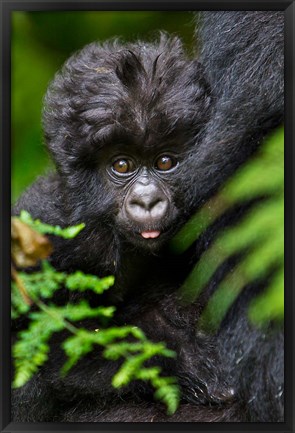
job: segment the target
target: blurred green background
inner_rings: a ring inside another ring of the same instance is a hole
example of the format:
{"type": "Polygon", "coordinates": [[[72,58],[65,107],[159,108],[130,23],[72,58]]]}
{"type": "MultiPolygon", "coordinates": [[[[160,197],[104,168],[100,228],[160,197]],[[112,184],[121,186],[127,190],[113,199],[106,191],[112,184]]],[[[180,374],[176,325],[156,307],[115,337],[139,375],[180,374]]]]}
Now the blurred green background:
{"type": "Polygon", "coordinates": [[[41,121],[41,114],[42,100],[48,84],[68,56],[88,43],[96,40],[101,41],[115,36],[119,37],[124,41],[129,41],[137,39],[152,40],[158,30],[164,30],[179,35],[183,40],[189,51],[193,49],[193,33],[194,25],[192,12],[156,12],[94,11],[74,12],[12,12],[12,37],[11,41],[12,69],[12,198],[14,202],[19,195],[36,177],[50,166],[42,138],[41,121]]]}

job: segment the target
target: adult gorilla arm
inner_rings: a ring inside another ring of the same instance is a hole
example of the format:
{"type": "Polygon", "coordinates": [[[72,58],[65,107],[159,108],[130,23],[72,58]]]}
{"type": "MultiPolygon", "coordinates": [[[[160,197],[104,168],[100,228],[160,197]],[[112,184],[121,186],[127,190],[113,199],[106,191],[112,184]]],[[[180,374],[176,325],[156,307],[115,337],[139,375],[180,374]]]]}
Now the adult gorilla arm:
{"type": "Polygon", "coordinates": [[[190,159],[197,177],[195,183],[196,197],[200,199],[207,197],[255,150],[265,135],[283,122],[284,114],[284,13],[280,11],[227,11],[217,12],[211,11],[202,13],[198,27],[201,46],[200,59],[210,84],[215,102],[212,115],[205,129],[201,144],[197,143],[196,150],[190,159]]]}

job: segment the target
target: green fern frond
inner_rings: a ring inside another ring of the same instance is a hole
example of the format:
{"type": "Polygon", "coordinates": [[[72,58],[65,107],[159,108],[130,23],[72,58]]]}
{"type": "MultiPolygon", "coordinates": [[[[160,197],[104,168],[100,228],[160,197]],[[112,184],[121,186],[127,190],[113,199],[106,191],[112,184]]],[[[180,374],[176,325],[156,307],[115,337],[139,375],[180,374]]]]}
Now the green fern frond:
{"type": "Polygon", "coordinates": [[[245,164],[227,181],[218,194],[208,201],[179,232],[171,243],[171,249],[177,254],[181,254],[195,242],[204,231],[226,212],[235,206],[249,200],[257,200],[237,223],[225,228],[217,234],[209,248],[205,251],[179,291],[186,303],[194,302],[204,290],[219,267],[227,260],[236,255],[240,255],[241,259],[235,267],[229,274],[225,274],[209,301],[201,317],[198,326],[207,331],[213,331],[217,329],[231,305],[245,286],[266,277],[273,269],[273,277],[266,281],[266,293],[254,299],[249,310],[249,318],[253,323],[261,325],[267,320],[282,320],[284,313],[283,271],[284,253],[284,132],[282,127],[266,139],[255,156],[245,164]]]}
{"type": "Polygon", "coordinates": [[[67,239],[75,238],[81,230],[85,228],[85,224],[83,223],[73,226],[65,228],[61,228],[60,226],[52,226],[48,224],[42,222],[38,219],[34,220],[28,212],[24,210],[22,210],[19,217],[21,221],[25,223],[35,230],[42,234],[50,234],[61,237],[67,239]]]}

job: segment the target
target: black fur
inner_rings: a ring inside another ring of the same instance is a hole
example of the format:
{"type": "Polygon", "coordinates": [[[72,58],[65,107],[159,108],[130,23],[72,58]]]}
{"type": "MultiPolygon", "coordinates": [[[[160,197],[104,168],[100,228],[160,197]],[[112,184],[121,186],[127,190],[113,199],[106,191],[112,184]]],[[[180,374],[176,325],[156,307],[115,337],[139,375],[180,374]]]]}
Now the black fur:
{"type": "Polygon", "coordinates": [[[226,177],[230,175],[245,159],[251,155],[268,132],[283,122],[284,102],[284,12],[249,12],[243,11],[215,12],[211,11],[201,14],[202,19],[197,27],[200,31],[201,47],[200,60],[204,67],[215,98],[215,102],[212,115],[208,124],[201,144],[197,144],[191,163],[197,176],[195,184],[195,197],[201,201],[206,195],[210,195],[226,177]]]}
{"type": "Polygon", "coordinates": [[[162,36],[158,44],[139,43],[125,46],[117,42],[101,45],[91,44],[69,59],[50,87],[45,100],[44,123],[46,141],[57,168],[57,173],[37,181],[21,198],[14,212],[26,209],[35,217],[52,224],[68,225],[83,221],[87,227],[72,241],[54,239],[55,249],[51,262],[58,268],[70,271],[78,269],[101,276],[115,274],[115,286],[104,301],[117,306],[116,324],[130,323],[141,327],[148,337],[156,341],[163,341],[178,354],[177,361],[158,359],[166,375],[177,375],[182,389],[182,403],[175,415],[168,417],[163,407],[152,400],[152,389],[140,382],[117,391],[110,384],[110,380],[117,368],[116,364],[102,359],[99,351],[92,353],[77,364],[64,380],[57,373],[65,357],[59,345],[65,335],[56,335],[52,342],[53,349],[48,363],[27,385],[13,393],[13,420],[18,421],[144,421],[149,422],[200,421],[283,421],[283,335],[272,328],[262,333],[248,323],[245,312],[249,301],[260,289],[259,285],[248,287],[231,309],[217,335],[207,336],[195,332],[195,324],[200,313],[200,305],[180,306],[176,289],[180,286],[190,267],[187,257],[175,257],[168,252],[161,241],[150,244],[130,240],[117,222],[117,214],[125,192],[118,186],[111,185],[105,173],[109,149],[118,148],[124,144],[148,160],[151,154],[167,147],[180,153],[180,164],[173,174],[166,176],[165,184],[176,210],[168,216],[163,224],[171,229],[170,237],[206,198],[252,153],[265,133],[280,124],[283,114],[283,64],[282,14],[253,12],[209,13],[205,14],[201,59],[205,69],[197,62],[186,60],[179,39],[162,36]]]}

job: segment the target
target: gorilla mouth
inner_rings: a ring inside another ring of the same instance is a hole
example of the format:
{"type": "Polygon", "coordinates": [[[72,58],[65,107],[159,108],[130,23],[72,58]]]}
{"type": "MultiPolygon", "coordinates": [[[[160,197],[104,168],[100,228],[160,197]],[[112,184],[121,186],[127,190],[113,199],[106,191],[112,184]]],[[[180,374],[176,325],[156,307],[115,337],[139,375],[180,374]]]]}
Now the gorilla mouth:
{"type": "Polygon", "coordinates": [[[154,239],[160,236],[161,232],[158,230],[151,230],[149,231],[144,231],[140,233],[143,238],[148,239],[154,239]]]}

